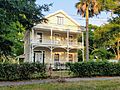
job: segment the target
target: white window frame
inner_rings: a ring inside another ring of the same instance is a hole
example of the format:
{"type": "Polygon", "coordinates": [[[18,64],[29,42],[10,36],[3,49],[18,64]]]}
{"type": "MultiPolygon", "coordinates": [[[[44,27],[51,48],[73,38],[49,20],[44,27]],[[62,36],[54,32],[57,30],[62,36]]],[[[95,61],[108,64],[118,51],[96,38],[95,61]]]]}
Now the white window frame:
{"type": "Polygon", "coordinates": [[[63,25],[64,23],[64,17],[58,16],[57,17],[57,24],[59,25],[63,25]]]}

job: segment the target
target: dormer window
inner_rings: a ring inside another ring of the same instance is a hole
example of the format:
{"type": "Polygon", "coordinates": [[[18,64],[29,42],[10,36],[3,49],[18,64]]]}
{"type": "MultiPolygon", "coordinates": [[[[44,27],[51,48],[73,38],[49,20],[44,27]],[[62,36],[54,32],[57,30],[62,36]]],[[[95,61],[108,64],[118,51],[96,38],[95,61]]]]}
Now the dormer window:
{"type": "Polygon", "coordinates": [[[64,18],[59,16],[57,16],[57,24],[59,25],[63,25],[64,21],[64,18]]]}

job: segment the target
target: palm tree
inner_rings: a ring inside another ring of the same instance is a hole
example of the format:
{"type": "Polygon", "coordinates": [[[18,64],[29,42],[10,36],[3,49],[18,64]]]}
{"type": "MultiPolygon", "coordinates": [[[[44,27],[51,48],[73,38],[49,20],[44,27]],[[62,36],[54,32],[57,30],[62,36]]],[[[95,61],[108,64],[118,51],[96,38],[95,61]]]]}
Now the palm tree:
{"type": "Polygon", "coordinates": [[[83,16],[84,17],[86,17],[86,59],[88,62],[89,58],[89,38],[88,31],[89,33],[88,27],[89,21],[89,17],[91,17],[98,14],[99,12],[104,10],[109,11],[110,10],[114,12],[116,9],[116,8],[120,8],[117,6],[120,6],[120,0],[80,0],[79,2],[75,4],[75,6],[77,9],[77,13],[83,16]]]}
{"type": "Polygon", "coordinates": [[[89,29],[88,31],[89,17],[91,17],[95,15],[93,14],[98,14],[99,13],[101,8],[99,7],[101,7],[98,1],[96,0],[81,0],[77,3],[76,3],[75,7],[77,8],[77,13],[83,16],[84,17],[86,17],[86,59],[88,62],[89,58],[89,33],[88,35],[89,29]]]}

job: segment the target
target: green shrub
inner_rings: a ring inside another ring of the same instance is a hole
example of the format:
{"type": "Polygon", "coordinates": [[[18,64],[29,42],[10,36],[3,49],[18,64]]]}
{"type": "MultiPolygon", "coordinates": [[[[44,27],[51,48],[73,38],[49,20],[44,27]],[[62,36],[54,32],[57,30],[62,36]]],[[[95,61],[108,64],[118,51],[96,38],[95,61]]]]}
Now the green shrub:
{"type": "Polygon", "coordinates": [[[39,73],[40,76],[38,77],[44,77],[45,73],[45,69],[46,69],[45,65],[38,63],[25,63],[21,64],[0,64],[0,80],[24,80],[34,78],[34,76],[32,75],[39,73]]]}
{"type": "Polygon", "coordinates": [[[66,65],[73,74],[80,77],[86,77],[101,76],[120,76],[120,63],[111,63],[106,61],[92,62],[94,61],[90,62],[83,62],[71,63],[67,63],[66,65]]]}

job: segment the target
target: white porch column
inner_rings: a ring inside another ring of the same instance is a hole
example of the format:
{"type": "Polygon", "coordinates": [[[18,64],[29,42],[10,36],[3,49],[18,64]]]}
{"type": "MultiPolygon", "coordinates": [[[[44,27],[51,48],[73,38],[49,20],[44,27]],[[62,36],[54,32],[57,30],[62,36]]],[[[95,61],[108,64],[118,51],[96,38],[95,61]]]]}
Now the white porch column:
{"type": "Polygon", "coordinates": [[[82,56],[84,62],[84,32],[82,32],[82,56]]]}
{"type": "Polygon", "coordinates": [[[68,28],[67,33],[67,62],[69,62],[69,32],[70,30],[68,28]]]}
{"type": "Polygon", "coordinates": [[[51,28],[51,37],[50,38],[51,42],[51,46],[52,46],[53,40],[53,30],[51,28]]]}
{"type": "Polygon", "coordinates": [[[29,60],[26,61],[31,62],[35,61],[33,60],[34,54],[33,48],[34,36],[34,29],[32,28],[31,32],[30,30],[30,35],[29,46],[30,44],[29,49],[30,51],[26,53],[29,53],[29,60]]]}
{"type": "Polygon", "coordinates": [[[51,46],[50,50],[51,48],[51,53],[50,64],[53,64],[53,58],[52,60],[53,54],[53,46],[52,48],[53,40],[53,31],[51,27],[51,38],[50,36],[51,42],[51,46]]]}
{"type": "Polygon", "coordinates": [[[31,37],[32,41],[33,43],[34,41],[34,37],[35,39],[34,34],[34,29],[32,27],[32,39],[31,37]]]}
{"type": "Polygon", "coordinates": [[[67,62],[69,62],[69,47],[67,50],[67,62]]]}
{"type": "Polygon", "coordinates": [[[69,48],[69,28],[67,31],[67,48],[69,48]]]}
{"type": "Polygon", "coordinates": [[[50,64],[53,64],[53,58],[52,60],[53,54],[53,50],[51,46],[51,53],[50,64]]]}
{"type": "Polygon", "coordinates": [[[33,46],[31,43],[31,62],[34,62],[34,57],[33,59],[34,55],[33,46]]]}

